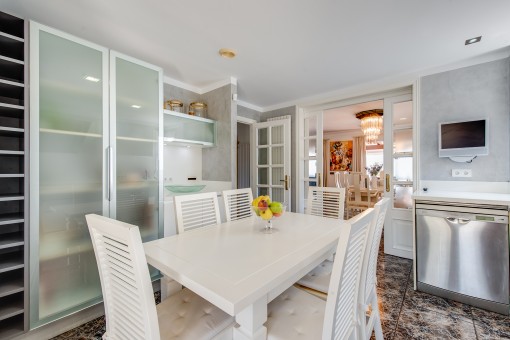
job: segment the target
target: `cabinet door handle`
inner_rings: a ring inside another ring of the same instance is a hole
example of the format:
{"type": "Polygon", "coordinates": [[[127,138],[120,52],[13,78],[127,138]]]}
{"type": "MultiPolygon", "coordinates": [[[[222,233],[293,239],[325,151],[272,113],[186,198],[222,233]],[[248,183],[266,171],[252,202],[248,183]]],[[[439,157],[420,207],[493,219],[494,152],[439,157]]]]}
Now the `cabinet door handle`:
{"type": "Polygon", "coordinates": [[[317,173],[317,185],[318,187],[322,187],[323,186],[322,181],[322,173],[317,173]]]}
{"type": "Polygon", "coordinates": [[[107,166],[106,177],[106,197],[108,201],[111,201],[111,186],[113,182],[113,165],[112,148],[110,145],[106,150],[106,156],[107,160],[106,162],[107,166]]]}
{"type": "Polygon", "coordinates": [[[390,175],[388,174],[386,174],[386,181],[385,179],[386,185],[386,192],[390,192],[390,175]]]}

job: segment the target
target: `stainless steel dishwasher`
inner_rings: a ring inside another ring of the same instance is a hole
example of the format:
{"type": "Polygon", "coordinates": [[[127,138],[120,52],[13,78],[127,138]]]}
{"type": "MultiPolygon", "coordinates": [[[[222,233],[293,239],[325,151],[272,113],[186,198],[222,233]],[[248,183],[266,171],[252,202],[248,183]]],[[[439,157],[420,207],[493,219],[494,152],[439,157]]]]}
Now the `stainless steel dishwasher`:
{"type": "Polygon", "coordinates": [[[416,201],[416,259],[417,289],[429,293],[500,313],[508,315],[510,310],[509,291],[509,239],[508,206],[490,205],[478,205],[448,202],[426,201],[416,201]]]}

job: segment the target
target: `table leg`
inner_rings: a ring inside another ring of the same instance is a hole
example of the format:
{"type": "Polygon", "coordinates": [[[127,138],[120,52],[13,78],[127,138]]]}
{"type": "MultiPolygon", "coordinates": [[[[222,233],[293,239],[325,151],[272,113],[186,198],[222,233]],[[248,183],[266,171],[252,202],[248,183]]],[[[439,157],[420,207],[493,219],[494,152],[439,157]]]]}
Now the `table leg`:
{"type": "Polygon", "coordinates": [[[162,301],[176,293],[182,290],[182,285],[178,282],[174,280],[170,277],[165,275],[161,278],[160,282],[161,286],[161,299],[162,301]]]}
{"type": "Polygon", "coordinates": [[[236,315],[236,321],[240,326],[234,329],[233,336],[234,340],[245,340],[250,339],[261,340],[265,340],[267,335],[267,330],[264,324],[267,320],[267,299],[265,296],[253,304],[247,307],[236,315]]]}

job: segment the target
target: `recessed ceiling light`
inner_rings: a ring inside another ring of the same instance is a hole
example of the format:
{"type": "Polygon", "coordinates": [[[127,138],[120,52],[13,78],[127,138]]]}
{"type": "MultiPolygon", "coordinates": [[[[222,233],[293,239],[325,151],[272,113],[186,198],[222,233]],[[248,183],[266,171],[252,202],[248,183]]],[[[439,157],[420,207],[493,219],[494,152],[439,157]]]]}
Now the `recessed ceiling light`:
{"type": "Polygon", "coordinates": [[[401,117],[400,120],[407,120],[407,118],[403,117],[401,117]]]}
{"type": "Polygon", "coordinates": [[[99,82],[100,80],[101,79],[90,76],[86,76],[85,79],[92,82],[99,82]]]}
{"type": "Polygon", "coordinates": [[[236,52],[234,50],[226,48],[223,48],[219,50],[220,57],[221,56],[225,58],[231,59],[235,57],[236,56],[236,52]]]}
{"type": "Polygon", "coordinates": [[[139,105],[131,105],[131,107],[137,109],[141,108],[141,106],[139,105]]]}
{"type": "Polygon", "coordinates": [[[477,37],[471,38],[466,40],[465,43],[465,45],[468,45],[480,42],[482,37],[483,36],[479,36],[477,37]]]}

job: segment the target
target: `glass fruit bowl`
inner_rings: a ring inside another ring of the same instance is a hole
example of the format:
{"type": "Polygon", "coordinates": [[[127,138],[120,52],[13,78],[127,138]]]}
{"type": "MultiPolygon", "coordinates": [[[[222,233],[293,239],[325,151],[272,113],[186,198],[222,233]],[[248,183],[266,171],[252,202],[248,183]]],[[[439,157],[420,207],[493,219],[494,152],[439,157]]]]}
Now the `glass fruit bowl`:
{"type": "Polygon", "coordinates": [[[273,201],[270,200],[269,196],[260,196],[252,201],[252,208],[256,215],[262,219],[265,223],[262,231],[266,233],[272,233],[275,229],[273,228],[272,221],[275,218],[282,216],[286,209],[286,205],[279,202],[273,201]]]}

